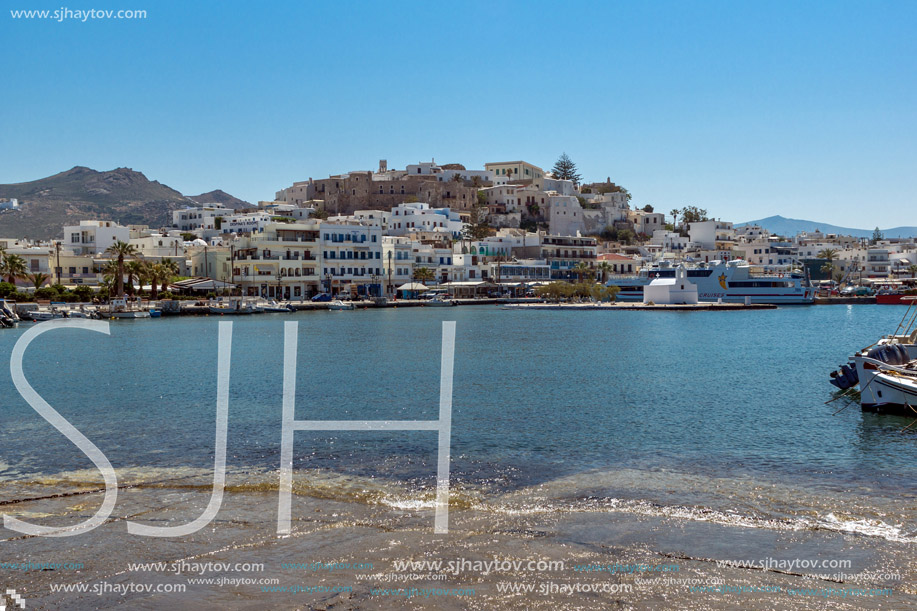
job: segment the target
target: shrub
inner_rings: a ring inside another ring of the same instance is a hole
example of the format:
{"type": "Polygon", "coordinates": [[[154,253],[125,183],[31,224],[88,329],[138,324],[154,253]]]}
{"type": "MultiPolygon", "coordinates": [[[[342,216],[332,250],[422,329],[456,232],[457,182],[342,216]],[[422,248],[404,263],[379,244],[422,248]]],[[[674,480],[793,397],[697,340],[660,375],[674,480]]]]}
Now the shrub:
{"type": "Polygon", "coordinates": [[[57,300],[59,295],[56,289],[49,287],[43,287],[36,290],[34,294],[35,299],[40,299],[57,300]]]}

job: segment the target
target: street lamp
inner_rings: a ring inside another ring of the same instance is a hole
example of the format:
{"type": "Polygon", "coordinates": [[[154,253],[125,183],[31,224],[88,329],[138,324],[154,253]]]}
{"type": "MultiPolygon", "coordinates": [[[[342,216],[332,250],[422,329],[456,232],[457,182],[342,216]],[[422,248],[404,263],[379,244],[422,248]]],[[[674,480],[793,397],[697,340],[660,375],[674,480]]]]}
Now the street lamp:
{"type": "Polygon", "coordinates": [[[392,266],[393,250],[388,251],[388,288],[387,292],[389,295],[393,295],[392,272],[392,266]]]}

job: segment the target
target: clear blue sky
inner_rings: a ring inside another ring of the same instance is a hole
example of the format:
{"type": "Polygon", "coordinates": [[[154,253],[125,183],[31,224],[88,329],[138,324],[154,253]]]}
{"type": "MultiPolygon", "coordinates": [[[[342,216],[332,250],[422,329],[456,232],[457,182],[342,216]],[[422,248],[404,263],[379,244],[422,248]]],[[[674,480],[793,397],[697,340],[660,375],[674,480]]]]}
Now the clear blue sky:
{"type": "Polygon", "coordinates": [[[917,225],[917,2],[470,2],[220,2],[3,0],[0,117],[0,183],[34,180],[81,164],[102,170],[126,165],[189,195],[220,188],[250,201],[266,199],[295,180],[375,167],[381,157],[393,168],[431,158],[478,168],[488,161],[524,159],[546,168],[565,150],[588,180],[610,179],[629,188],[638,205],[651,204],[665,212],[691,203],[727,220],[742,221],[776,214],[858,227],[917,225]],[[9,8],[147,9],[147,20],[67,22],[13,20],[9,8]]]}

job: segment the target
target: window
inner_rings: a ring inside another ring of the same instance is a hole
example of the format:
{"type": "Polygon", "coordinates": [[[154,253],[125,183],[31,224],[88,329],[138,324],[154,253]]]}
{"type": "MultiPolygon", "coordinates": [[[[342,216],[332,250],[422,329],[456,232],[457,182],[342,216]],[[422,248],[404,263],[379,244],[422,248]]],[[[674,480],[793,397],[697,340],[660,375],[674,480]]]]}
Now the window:
{"type": "Polygon", "coordinates": [[[69,274],[76,274],[76,267],[69,267],[69,274]]]}

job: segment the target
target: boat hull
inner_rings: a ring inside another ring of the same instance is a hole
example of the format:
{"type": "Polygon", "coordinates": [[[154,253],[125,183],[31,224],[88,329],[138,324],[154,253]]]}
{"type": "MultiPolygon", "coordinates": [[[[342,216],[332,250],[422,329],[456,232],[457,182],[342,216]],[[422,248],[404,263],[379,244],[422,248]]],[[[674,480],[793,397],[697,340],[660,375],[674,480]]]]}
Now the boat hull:
{"type": "Polygon", "coordinates": [[[150,313],[145,311],[132,311],[130,312],[114,312],[110,313],[110,318],[121,319],[136,319],[151,318],[150,313]]]}
{"type": "Polygon", "coordinates": [[[211,314],[218,315],[249,315],[253,313],[253,310],[244,308],[240,309],[230,308],[210,307],[209,310],[211,314]]]}
{"type": "Polygon", "coordinates": [[[917,301],[917,295],[891,294],[880,295],[882,294],[876,296],[876,304],[893,305],[909,305],[916,301],[917,301]]]}
{"type": "Polygon", "coordinates": [[[881,373],[872,375],[861,392],[861,406],[863,410],[917,417],[917,378],[904,376],[898,376],[881,373]]]}

